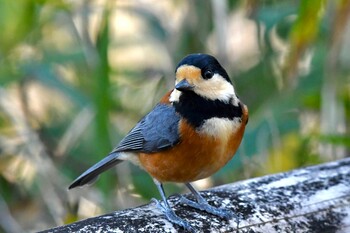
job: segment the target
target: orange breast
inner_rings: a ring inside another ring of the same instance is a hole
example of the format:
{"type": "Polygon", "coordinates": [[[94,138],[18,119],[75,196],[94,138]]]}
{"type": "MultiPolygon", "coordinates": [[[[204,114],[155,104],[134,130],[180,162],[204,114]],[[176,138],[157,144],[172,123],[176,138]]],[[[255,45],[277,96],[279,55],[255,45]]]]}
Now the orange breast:
{"type": "Polygon", "coordinates": [[[222,137],[216,137],[205,134],[200,134],[193,129],[190,125],[185,122],[180,122],[180,126],[181,142],[173,148],[159,152],[150,154],[140,153],[139,155],[140,163],[149,174],[161,182],[182,182],[180,183],[190,182],[208,177],[217,171],[227,163],[232,158],[240,143],[243,135],[248,115],[246,107],[243,104],[244,108],[243,115],[241,123],[228,135],[222,135],[226,139],[222,141],[222,137]]]}

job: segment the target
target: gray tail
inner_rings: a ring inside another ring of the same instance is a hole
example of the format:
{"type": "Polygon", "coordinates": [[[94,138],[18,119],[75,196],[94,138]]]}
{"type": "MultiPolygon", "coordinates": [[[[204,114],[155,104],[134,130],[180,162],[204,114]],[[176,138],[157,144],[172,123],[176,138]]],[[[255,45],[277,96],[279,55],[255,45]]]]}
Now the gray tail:
{"type": "Polygon", "coordinates": [[[98,178],[99,174],[105,171],[123,161],[123,160],[118,159],[119,155],[119,153],[111,153],[103,159],[91,167],[82,174],[75,180],[73,182],[69,187],[68,189],[72,189],[76,187],[83,186],[83,185],[92,183],[98,178]]]}

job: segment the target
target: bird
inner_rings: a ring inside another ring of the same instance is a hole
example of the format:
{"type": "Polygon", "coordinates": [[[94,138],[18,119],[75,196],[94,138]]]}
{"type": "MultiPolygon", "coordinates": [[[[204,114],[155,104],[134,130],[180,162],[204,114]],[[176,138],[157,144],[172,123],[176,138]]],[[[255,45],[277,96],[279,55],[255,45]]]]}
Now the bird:
{"type": "Polygon", "coordinates": [[[196,202],[181,196],[181,202],[189,206],[229,220],[237,215],[228,210],[210,205],[190,183],[198,180],[209,177],[229,162],[236,152],[242,140],[248,119],[248,108],[238,97],[229,76],[225,70],[214,56],[202,53],[196,53],[185,56],[177,65],[175,71],[175,87],[166,93],[151,111],[142,118],[107,156],[88,169],[72,182],[69,189],[93,183],[101,173],[124,161],[129,161],[139,166],[151,176],[160,194],[162,201],[152,199],[169,221],[191,232],[195,232],[194,228],[185,220],[176,215],[170,206],[163,187],[165,182],[183,183],[195,197],[196,202]]]}

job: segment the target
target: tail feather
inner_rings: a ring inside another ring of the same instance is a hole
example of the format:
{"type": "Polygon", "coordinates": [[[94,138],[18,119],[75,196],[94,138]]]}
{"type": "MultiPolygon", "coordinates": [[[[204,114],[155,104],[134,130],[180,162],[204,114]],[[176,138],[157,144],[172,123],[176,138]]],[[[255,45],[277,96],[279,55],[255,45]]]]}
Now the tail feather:
{"type": "Polygon", "coordinates": [[[92,183],[98,178],[99,174],[105,171],[123,161],[123,160],[118,159],[119,155],[119,153],[112,153],[91,167],[82,174],[75,180],[73,182],[68,188],[68,189],[72,189],[76,187],[83,186],[83,185],[92,183]]]}

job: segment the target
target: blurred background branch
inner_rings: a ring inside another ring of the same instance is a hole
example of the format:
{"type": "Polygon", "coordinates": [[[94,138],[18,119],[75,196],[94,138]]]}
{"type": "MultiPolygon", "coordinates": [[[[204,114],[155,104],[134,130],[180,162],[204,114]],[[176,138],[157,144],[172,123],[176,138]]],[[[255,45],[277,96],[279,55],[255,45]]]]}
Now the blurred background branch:
{"type": "MultiPolygon", "coordinates": [[[[350,5],[348,0],[273,1],[229,0],[193,1],[177,0],[162,1],[152,0],[85,0],[71,1],[38,0],[12,1],[0,0],[0,25],[2,32],[0,43],[0,185],[1,194],[0,216],[10,221],[0,221],[0,232],[36,231],[118,209],[140,205],[158,194],[148,174],[129,164],[123,164],[102,176],[94,186],[68,192],[67,187],[70,181],[109,152],[141,117],[151,109],[161,96],[173,86],[175,64],[187,54],[197,52],[210,53],[218,57],[227,70],[241,99],[250,107],[250,121],[239,151],[232,161],[214,176],[196,183],[201,188],[332,160],[348,156],[350,144],[349,128],[350,106],[350,5]]],[[[171,184],[166,186],[168,194],[184,191],[182,186],[171,184]]]]}

